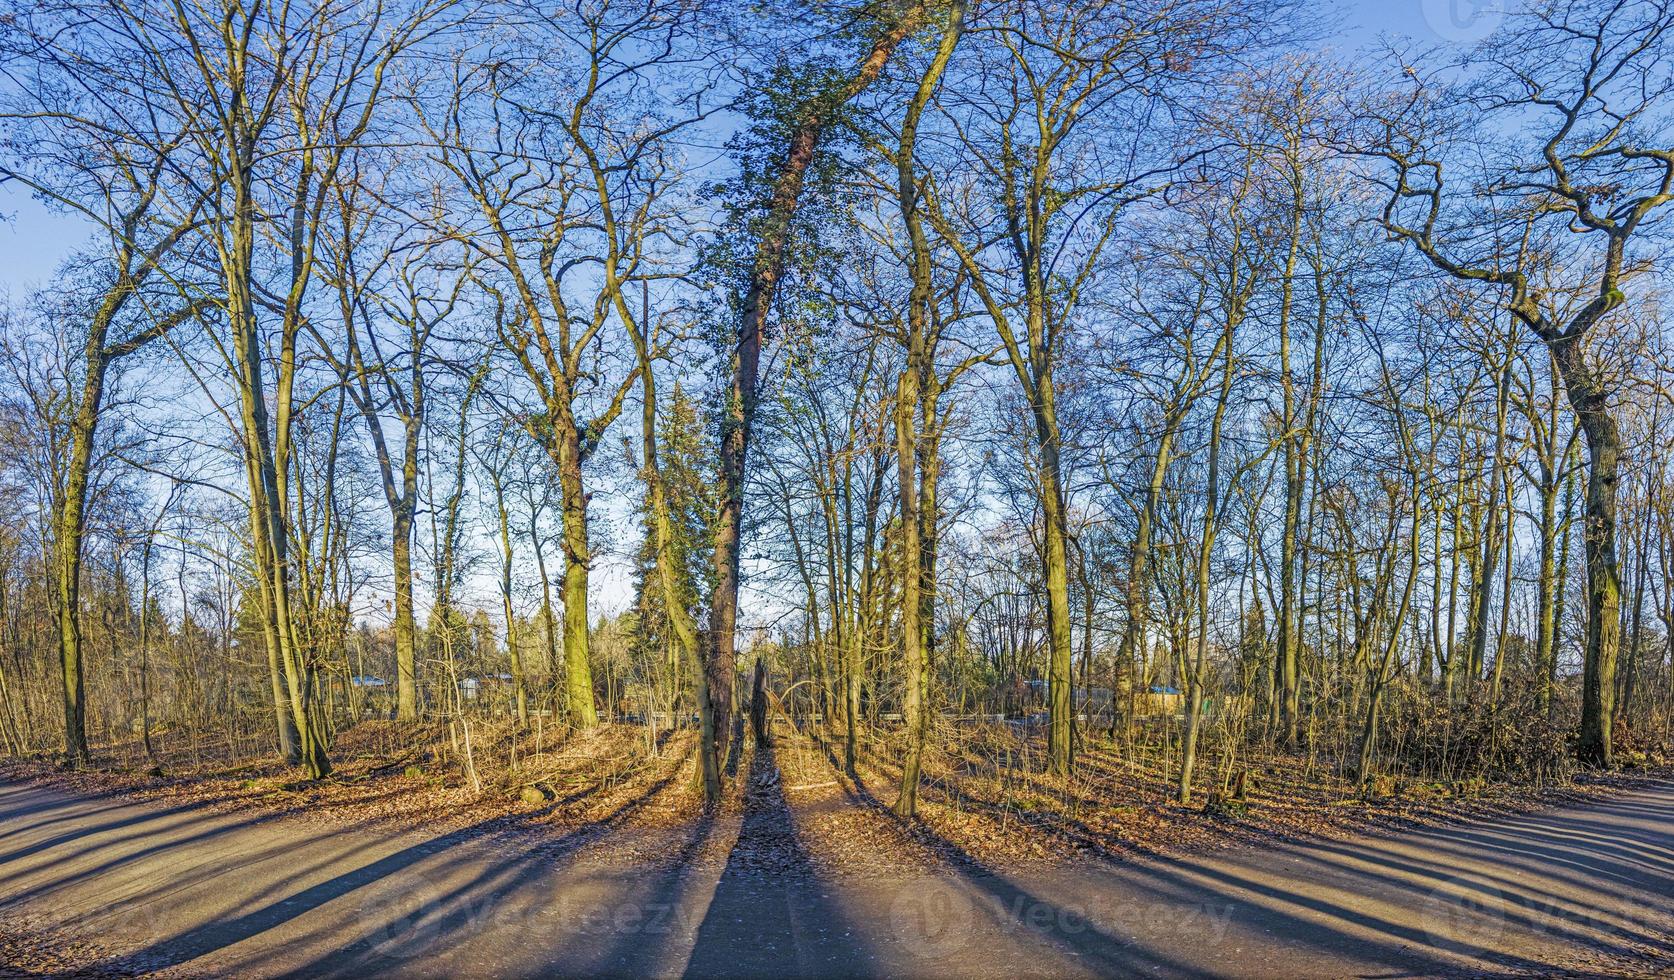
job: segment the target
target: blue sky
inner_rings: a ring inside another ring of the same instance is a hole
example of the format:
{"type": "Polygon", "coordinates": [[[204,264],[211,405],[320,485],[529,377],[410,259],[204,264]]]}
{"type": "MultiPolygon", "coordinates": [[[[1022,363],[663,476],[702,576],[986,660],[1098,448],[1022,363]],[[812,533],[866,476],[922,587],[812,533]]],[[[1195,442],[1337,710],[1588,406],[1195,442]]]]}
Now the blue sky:
{"type": "MultiPolygon", "coordinates": [[[[1340,50],[1351,51],[1377,46],[1381,38],[1421,45],[1473,43],[1499,20],[1503,6],[1520,0],[1316,0],[1322,10],[1330,12],[1332,21],[1326,43],[1340,50]]],[[[0,184],[0,302],[19,300],[32,289],[50,286],[58,266],[70,252],[86,243],[94,230],[88,222],[45,206],[16,185],[0,184]]],[[[614,612],[624,607],[632,593],[628,568],[600,537],[601,557],[606,559],[594,572],[595,612],[614,612]]],[[[493,583],[484,582],[468,585],[467,590],[492,608],[493,583]]],[[[374,587],[371,600],[376,608],[383,593],[374,587]]],[[[608,507],[598,508],[599,517],[615,518],[608,507]]],[[[382,619],[381,609],[369,608],[371,620],[382,619]]]]}
{"type": "MultiPolygon", "coordinates": [[[[1351,0],[1335,5],[1326,0],[1322,7],[1337,9],[1342,22],[1335,33],[1335,45],[1352,49],[1375,43],[1380,37],[1407,38],[1419,43],[1468,43],[1476,40],[1499,19],[1501,10],[1517,0],[1351,0]]],[[[84,221],[54,211],[36,201],[16,185],[0,184],[0,294],[16,296],[31,288],[49,283],[56,268],[69,252],[85,241],[91,229],[84,221]]]]}
{"type": "Polygon", "coordinates": [[[34,199],[23,189],[13,184],[0,185],[0,291],[15,297],[33,287],[47,283],[57,267],[68,253],[86,240],[92,227],[83,221],[52,210],[34,199]]]}

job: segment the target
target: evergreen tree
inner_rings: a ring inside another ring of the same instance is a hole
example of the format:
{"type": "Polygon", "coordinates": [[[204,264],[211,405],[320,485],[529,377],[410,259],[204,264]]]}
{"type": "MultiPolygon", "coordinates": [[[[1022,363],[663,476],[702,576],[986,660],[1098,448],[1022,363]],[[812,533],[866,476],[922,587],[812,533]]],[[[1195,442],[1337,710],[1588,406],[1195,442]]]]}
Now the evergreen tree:
{"type": "MultiPolygon", "coordinates": [[[[659,435],[662,475],[666,488],[674,534],[669,560],[674,563],[680,594],[695,619],[702,619],[701,598],[709,594],[713,577],[713,547],[709,518],[715,506],[713,467],[705,445],[705,423],[699,408],[677,382],[661,419],[659,435]]],[[[667,672],[666,683],[674,684],[678,676],[678,658],[673,643],[659,577],[657,543],[648,489],[638,506],[645,533],[635,556],[635,620],[632,639],[635,648],[642,651],[648,663],[662,664],[667,672]]]]}

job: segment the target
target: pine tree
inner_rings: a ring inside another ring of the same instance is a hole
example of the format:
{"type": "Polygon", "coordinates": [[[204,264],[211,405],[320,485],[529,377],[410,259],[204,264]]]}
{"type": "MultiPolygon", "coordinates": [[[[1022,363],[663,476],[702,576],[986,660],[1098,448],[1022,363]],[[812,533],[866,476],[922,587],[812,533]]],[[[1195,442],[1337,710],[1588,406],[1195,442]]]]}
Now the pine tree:
{"type": "MultiPolygon", "coordinates": [[[[680,595],[695,619],[701,619],[700,599],[709,593],[713,576],[713,549],[709,517],[715,506],[713,469],[705,448],[705,425],[697,405],[677,382],[660,421],[659,440],[662,476],[666,487],[674,532],[670,560],[675,563],[680,595]]],[[[670,630],[659,575],[654,519],[648,488],[638,507],[645,533],[635,557],[635,622],[632,641],[648,662],[663,662],[673,691],[683,690],[678,681],[679,664],[670,630]]]]}

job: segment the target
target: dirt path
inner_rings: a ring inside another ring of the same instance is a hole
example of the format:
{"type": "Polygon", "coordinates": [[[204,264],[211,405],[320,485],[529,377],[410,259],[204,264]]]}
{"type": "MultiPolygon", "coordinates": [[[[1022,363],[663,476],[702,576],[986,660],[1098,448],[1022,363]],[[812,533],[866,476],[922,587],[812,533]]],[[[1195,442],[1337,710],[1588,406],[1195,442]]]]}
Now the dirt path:
{"type": "Polygon", "coordinates": [[[672,830],[641,830],[626,818],[559,837],[506,836],[484,826],[438,836],[339,829],[297,818],[214,813],[76,796],[37,786],[0,785],[0,962],[25,975],[49,972],[40,956],[56,948],[62,965],[126,974],[297,976],[757,975],[1018,976],[1108,975],[1375,976],[1581,972],[1665,973],[1674,963],[1674,786],[1631,791],[1599,803],[1453,829],[1016,874],[1000,874],[963,861],[937,871],[831,880],[810,859],[769,758],[752,768],[745,812],[672,830]]]}

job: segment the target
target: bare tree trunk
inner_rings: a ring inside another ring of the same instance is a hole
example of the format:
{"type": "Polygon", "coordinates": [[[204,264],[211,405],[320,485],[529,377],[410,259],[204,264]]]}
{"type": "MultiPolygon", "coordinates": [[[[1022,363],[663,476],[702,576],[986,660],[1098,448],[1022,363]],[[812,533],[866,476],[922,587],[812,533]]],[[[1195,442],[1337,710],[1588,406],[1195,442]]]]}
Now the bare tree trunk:
{"type": "MultiPolygon", "coordinates": [[[[82,353],[82,388],[70,426],[70,444],[61,493],[53,503],[53,542],[56,571],[54,614],[57,621],[65,723],[64,763],[76,769],[90,761],[85,731],[86,715],[80,603],[81,573],[86,532],[86,516],[94,447],[104,404],[106,380],[111,363],[140,349],[195,313],[199,304],[189,304],[180,311],[155,319],[131,337],[114,345],[108,342],[112,322],[156,266],[157,257],[173,243],[173,236],[158,245],[139,270],[135,271],[132,242],[124,241],[120,246],[117,283],[106,292],[90,321],[82,353]]],[[[124,234],[131,235],[144,205],[137,214],[125,217],[124,234]]]]}
{"type": "Polygon", "coordinates": [[[619,311],[630,326],[640,364],[642,399],[641,433],[644,456],[644,474],[649,486],[657,545],[656,568],[677,657],[689,664],[700,723],[699,772],[707,805],[715,805],[721,798],[720,757],[717,751],[717,717],[700,652],[696,629],[676,572],[673,524],[667,490],[660,464],[657,433],[657,394],[648,324],[634,321],[618,291],[617,299],[619,311]]]}
{"type": "Polygon", "coordinates": [[[932,256],[918,207],[919,192],[914,162],[915,142],[920,118],[938,84],[963,30],[964,3],[955,2],[936,54],[920,81],[903,119],[897,154],[897,197],[911,245],[909,262],[912,285],[909,298],[906,360],[896,386],[895,423],[901,533],[902,596],[901,629],[905,669],[904,715],[909,731],[900,789],[893,811],[900,817],[915,817],[923,749],[929,724],[929,636],[933,628],[934,601],[935,467],[933,450],[927,443],[935,439],[934,390],[934,342],[930,320],[932,256]],[[922,453],[925,458],[925,473],[916,471],[922,453]]]}
{"type": "Polygon", "coordinates": [[[1300,173],[1294,170],[1290,173],[1292,197],[1287,250],[1282,276],[1278,323],[1284,471],[1284,506],[1280,545],[1280,578],[1276,655],[1279,679],[1281,738],[1286,745],[1297,744],[1300,706],[1297,564],[1299,560],[1297,537],[1300,525],[1303,494],[1307,475],[1307,447],[1297,430],[1294,379],[1290,348],[1290,326],[1293,311],[1295,274],[1302,234],[1303,190],[1300,173]]]}
{"type": "Polygon", "coordinates": [[[903,716],[909,729],[900,790],[893,808],[897,816],[914,817],[928,706],[928,670],[924,659],[921,535],[917,478],[917,421],[923,340],[921,324],[908,330],[914,338],[897,385],[895,408],[896,455],[900,514],[900,559],[902,574],[900,617],[900,638],[904,668],[903,716]]]}
{"type": "Polygon", "coordinates": [[[1557,506],[1560,487],[1553,473],[1544,477],[1539,488],[1540,505],[1539,524],[1539,552],[1536,595],[1537,632],[1535,650],[1537,705],[1543,714],[1550,709],[1552,699],[1551,666],[1556,656],[1556,559],[1558,528],[1557,506]]]}
{"type": "Polygon", "coordinates": [[[1195,574],[1195,607],[1196,628],[1193,640],[1194,649],[1186,671],[1187,719],[1177,791],[1177,801],[1183,805],[1190,802],[1192,782],[1197,760],[1197,747],[1201,728],[1208,641],[1211,565],[1219,518],[1222,429],[1233,386],[1234,358],[1230,336],[1235,328],[1236,318],[1229,317],[1223,353],[1224,363],[1222,381],[1210,429],[1204,513],[1195,574]]]}
{"type": "Polygon", "coordinates": [[[564,640],[566,693],[571,724],[579,728],[591,728],[598,722],[590,660],[588,605],[588,585],[591,554],[588,539],[586,499],[581,480],[580,448],[574,424],[565,427],[561,435],[566,451],[561,454],[559,474],[562,503],[565,563],[562,584],[565,619],[564,640]]]}
{"type": "Polygon", "coordinates": [[[1470,644],[1470,682],[1481,681],[1486,658],[1490,612],[1500,556],[1500,511],[1502,496],[1506,501],[1506,507],[1510,509],[1510,496],[1507,490],[1505,450],[1513,353],[1511,347],[1513,340],[1508,337],[1508,349],[1502,352],[1496,400],[1496,425],[1490,476],[1489,492],[1484,521],[1485,530],[1467,630],[1470,644]]]}
{"type": "MultiPolygon", "coordinates": [[[[1372,678],[1361,736],[1356,774],[1363,786],[1371,779],[1381,708],[1381,696],[1392,675],[1391,669],[1403,624],[1406,619],[1419,573],[1422,516],[1423,512],[1421,488],[1416,471],[1412,485],[1410,527],[1408,542],[1409,564],[1401,598],[1391,620],[1381,655],[1372,678]]],[[[1412,446],[1402,425],[1402,436],[1410,455],[1412,446]]],[[[1400,406],[1396,403],[1393,410],[1400,412],[1400,406]]]]}
{"type": "Polygon", "coordinates": [[[1617,494],[1621,441],[1617,424],[1609,412],[1604,385],[1585,360],[1584,346],[1576,336],[1556,344],[1554,351],[1565,381],[1568,397],[1585,437],[1589,454],[1583,538],[1587,575],[1587,628],[1583,678],[1581,730],[1577,753],[1584,762],[1607,766],[1613,761],[1612,732],[1615,710],[1615,679],[1620,627],[1620,583],[1616,544],[1617,494]]]}
{"type": "Polygon", "coordinates": [[[509,528],[509,516],[501,477],[497,472],[490,475],[498,520],[501,554],[500,590],[502,595],[506,634],[506,646],[512,674],[514,707],[519,729],[528,729],[528,714],[525,675],[520,646],[518,642],[512,596],[513,548],[509,528]]]}
{"type": "Polygon", "coordinates": [[[536,520],[531,516],[530,529],[531,548],[536,558],[536,565],[542,591],[543,638],[546,654],[545,659],[550,685],[555,688],[558,684],[560,665],[555,617],[550,576],[547,566],[536,520]]]}
{"type": "MultiPolygon", "coordinates": [[[[1145,498],[1139,515],[1137,529],[1131,550],[1126,594],[1127,620],[1118,657],[1128,681],[1128,705],[1124,715],[1124,724],[1131,733],[1133,711],[1140,684],[1138,665],[1144,658],[1144,649],[1148,635],[1150,556],[1158,503],[1170,461],[1175,425],[1166,424],[1158,438],[1145,498]]],[[[1113,712],[1116,689],[1112,686],[1113,712]]]]}
{"type": "Polygon", "coordinates": [[[397,672],[397,719],[410,722],[417,718],[418,704],[416,673],[416,623],[414,610],[412,565],[411,561],[412,507],[410,503],[394,515],[392,523],[392,558],[395,590],[394,631],[397,672]]]}
{"type": "Polygon", "coordinates": [[[90,760],[85,732],[86,714],[80,614],[80,583],[87,497],[93,448],[107,367],[102,329],[91,332],[86,347],[82,398],[71,424],[71,450],[54,531],[57,559],[56,617],[58,621],[65,721],[64,763],[78,769],[90,760]]]}
{"type": "Polygon", "coordinates": [[[1036,391],[1042,403],[1036,410],[1037,430],[1040,442],[1040,470],[1042,501],[1043,563],[1047,596],[1048,669],[1047,673],[1049,721],[1048,744],[1049,767],[1057,775],[1068,775],[1073,765],[1071,615],[1069,610],[1066,530],[1067,518],[1060,471],[1060,442],[1054,406],[1050,371],[1045,371],[1036,391]]]}
{"type": "Polygon", "coordinates": [[[747,453],[756,405],[763,331],[783,269],[791,223],[801,199],[806,173],[835,114],[874,81],[902,41],[916,29],[923,17],[923,8],[916,2],[883,26],[867,54],[843,85],[809,103],[791,135],[777,172],[747,285],[740,304],[740,319],[732,361],[731,380],[720,422],[719,499],[714,529],[714,583],[710,604],[709,646],[704,667],[718,721],[715,744],[707,750],[724,756],[731,729],[740,571],[740,554],[747,453]]]}

